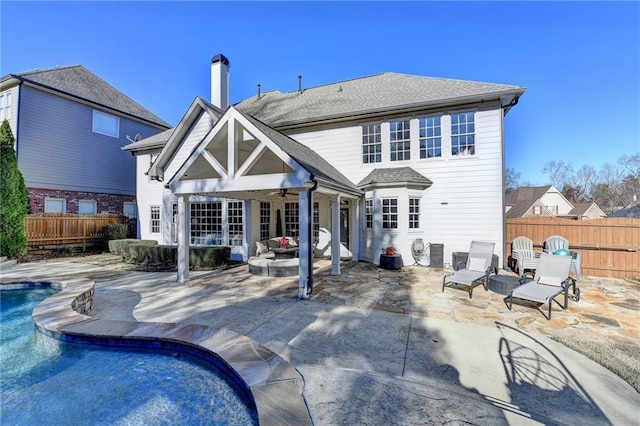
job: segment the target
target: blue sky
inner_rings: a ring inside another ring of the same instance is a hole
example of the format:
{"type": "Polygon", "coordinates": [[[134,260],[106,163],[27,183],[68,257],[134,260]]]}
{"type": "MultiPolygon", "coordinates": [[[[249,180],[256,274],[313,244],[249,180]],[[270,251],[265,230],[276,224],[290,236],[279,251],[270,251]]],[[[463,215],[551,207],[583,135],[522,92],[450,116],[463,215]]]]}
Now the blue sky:
{"type": "Polygon", "coordinates": [[[175,126],[195,96],[210,99],[209,67],[211,56],[222,52],[231,62],[231,99],[233,103],[255,94],[258,82],[264,90],[288,91],[297,89],[297,75],[302,74],[305,88],[388,71],[428,76],[520,85],[528,88],[520,103],[506,116],[507,166],[519,171],[523,180],[536,184],[548,183],[541,169],[550,160],[570,162],[576,169],[585,164],[598,168],[605,162],[614,162],[622,155],[640,151],[640,3],[636,2],[406,2],[281,2],[11,2],[3,0],[0,6],[1,32],[0,74],[5,74],[79,63],[175,126]]]}

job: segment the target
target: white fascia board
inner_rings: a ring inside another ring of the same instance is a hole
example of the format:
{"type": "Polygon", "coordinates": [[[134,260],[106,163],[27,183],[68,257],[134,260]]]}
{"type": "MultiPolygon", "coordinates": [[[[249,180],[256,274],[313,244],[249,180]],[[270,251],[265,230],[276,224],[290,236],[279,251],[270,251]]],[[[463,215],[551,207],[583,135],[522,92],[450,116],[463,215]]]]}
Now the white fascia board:
{"type": "Polygon", "coordinates": [[[206,111],[199,98],[196,97],[178,124],[156,160],[152,165],[148,172],[149,176],[157,178],[162,181],[164,177],[164,170],[172,157],[173,158],[175,151],[179,149],[182,142],[195,121],[199,118],[201,114],[206,111]],[[196,115],[196,108],[200,108],[196,115]]]}

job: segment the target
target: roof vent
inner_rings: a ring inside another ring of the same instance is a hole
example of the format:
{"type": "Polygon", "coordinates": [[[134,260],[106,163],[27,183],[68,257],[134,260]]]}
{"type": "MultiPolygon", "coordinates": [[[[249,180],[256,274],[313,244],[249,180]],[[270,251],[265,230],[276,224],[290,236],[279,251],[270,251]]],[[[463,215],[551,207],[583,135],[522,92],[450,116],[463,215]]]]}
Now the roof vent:
{"type": "Polygon", "coordinates": [[[302,75],[298,75],[298,93],[301,94],[302,94],[302,75]]]}
{"type": "Polygon", "coordinates": [[[257,98],[258,100],[261,99],[261,84],[257,84],[257,98]]]}

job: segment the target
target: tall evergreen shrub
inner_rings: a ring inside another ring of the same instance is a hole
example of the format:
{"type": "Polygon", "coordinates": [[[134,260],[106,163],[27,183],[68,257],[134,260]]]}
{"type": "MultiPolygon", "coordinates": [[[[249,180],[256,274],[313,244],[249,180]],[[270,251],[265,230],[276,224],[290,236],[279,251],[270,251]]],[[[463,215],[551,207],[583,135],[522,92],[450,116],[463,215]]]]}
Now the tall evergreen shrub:
{"type": "Polygon", "coordinates": [[[4,120],[0,127],[0,256],[16,257],[24,253],[27,247],[27,242],[24,223],[27,212],[27,206],[28,198],[24,178],[18,167],[17,159],[14,147],[15,140],[8,121],[4,120]]]}

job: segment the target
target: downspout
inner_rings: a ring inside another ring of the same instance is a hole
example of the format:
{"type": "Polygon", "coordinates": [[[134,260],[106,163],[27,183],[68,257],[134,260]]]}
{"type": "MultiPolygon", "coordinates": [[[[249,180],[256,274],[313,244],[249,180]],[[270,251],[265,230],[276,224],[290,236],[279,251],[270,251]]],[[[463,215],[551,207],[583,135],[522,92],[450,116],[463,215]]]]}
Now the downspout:
{"type": "Polygon", "coordinates": [[[20,106],[22,98],[21,94],[22,82],[20,82],[17,87],[17,96],[18,98],[17,102],[16,121],[15,144],[15,148],[16,158],[19,162],[19,144],[20,122],[20,106]]]}
{"type": "Polygon", "coordinates": [[[313,288],[313,264],[314,252],[315,248],[313,243],[312,245],[313,233],[313,204],[312,193],[318,188],[318,183],[312,174],[309,179],[315,184],[311,188],[307,189],[307,197],[308,203],[307,210],[308,217],[310,218],[309,223],[310,225],[307,230],[308,234],[308,239],[310,246],[307,254],[308,258],[308,265],[309,269],[307,279],[307,296],[311,295],[313,288]]]}
{"type": "Polygon", "coordinates": [[[501,209],[502,219],[502,247],[500,251],[502,255],[503,263],[502,267],[505,268],[508,266],[508,262],[506,250],[507,231],[506,220],[506,213],[505,178],[506,156],[506,146],[504,118],[509,109],[517,104],[520,98],[517,95],[509,104],[502,106],[501,123],[501,134],[502,156],[502,166],[501,187],[502,205],[501,209]]]}

